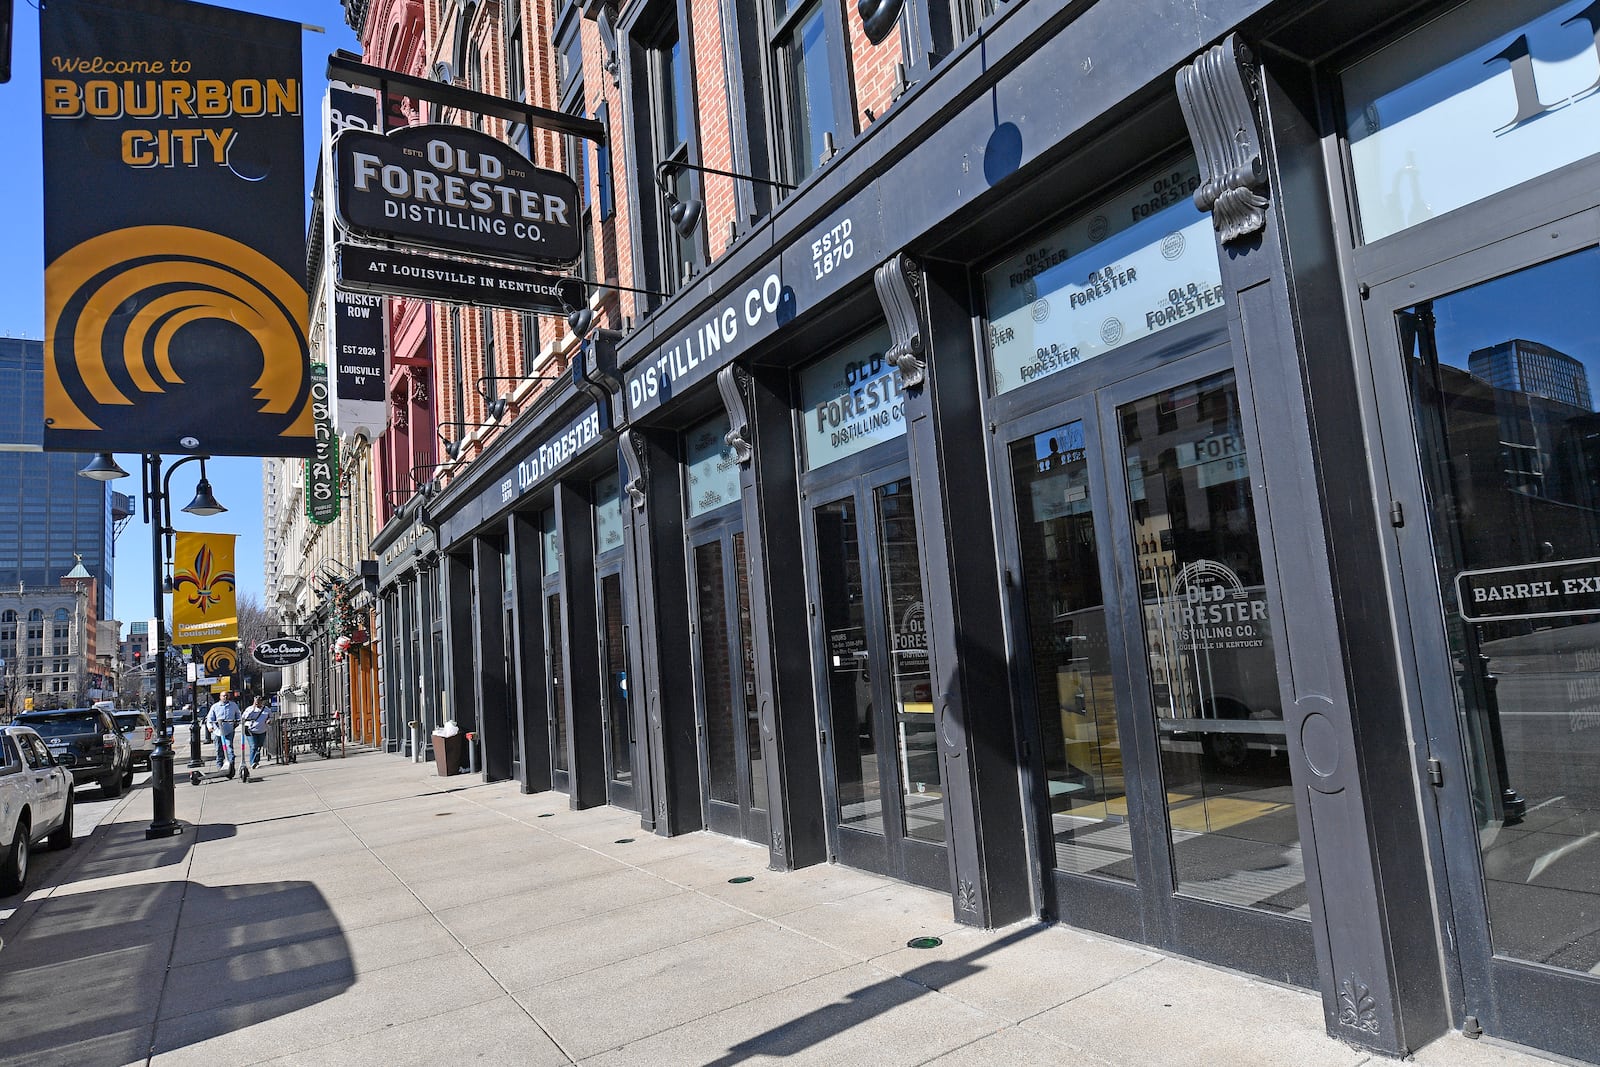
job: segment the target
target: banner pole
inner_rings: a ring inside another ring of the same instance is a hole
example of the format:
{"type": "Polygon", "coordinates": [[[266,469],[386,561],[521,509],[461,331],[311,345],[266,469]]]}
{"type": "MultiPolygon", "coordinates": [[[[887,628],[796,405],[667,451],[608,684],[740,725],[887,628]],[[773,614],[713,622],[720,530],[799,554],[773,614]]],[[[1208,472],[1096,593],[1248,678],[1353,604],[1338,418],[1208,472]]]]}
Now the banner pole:
{"type": "MultiPolygon", "coordinates": [[[[161,475],[162,457],[157,452],[144,456],[146,471],[146,513],[152,517],[152,582],[154,593],[155,641],[161,643],[155,661],[156,736],[154,748],[150,756],[153,820],[145,833],[147,840],[180,834],[184,827],[175,819],[174,762],[172,745],[168,735],[166,665],[168,640],[166,636],[166,603],[162,580],[162,547],[169,523],[169,510],[166,499],[167,487],[161,475]]],[[[185,461],[181,460],[172,467],[173,471],[185,461]]]]}

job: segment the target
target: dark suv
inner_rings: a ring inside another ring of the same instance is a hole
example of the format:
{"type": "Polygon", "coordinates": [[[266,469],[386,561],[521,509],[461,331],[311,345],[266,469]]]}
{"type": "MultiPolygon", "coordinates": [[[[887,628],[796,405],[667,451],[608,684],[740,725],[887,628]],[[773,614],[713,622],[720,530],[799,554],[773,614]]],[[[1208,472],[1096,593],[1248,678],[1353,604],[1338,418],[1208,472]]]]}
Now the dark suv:
{"type": "Polygon", "coordinates": [[[59,765],[69,768],[75,784],[87,781],[97,782],[105,796],[117,797],[133,778],[132,754],[126,738],[107,712],[96,708],[24,712],[16,716],[16,724],[29,726],[43,738],[52,756],[59,765]]]}

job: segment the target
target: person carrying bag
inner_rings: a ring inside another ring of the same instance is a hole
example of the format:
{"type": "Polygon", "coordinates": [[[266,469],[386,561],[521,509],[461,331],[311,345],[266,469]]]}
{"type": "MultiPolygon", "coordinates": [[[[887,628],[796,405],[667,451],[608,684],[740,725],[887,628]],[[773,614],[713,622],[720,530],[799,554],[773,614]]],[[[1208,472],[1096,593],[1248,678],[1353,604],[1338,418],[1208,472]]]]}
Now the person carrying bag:
{"type": "Polygon", "coordinates": [[[271,720],[271,711],[266,705],[263,697],[257,696],[243,714],[242,721],[244,727],[249,765],[253,769],[259,766],[261,751],[271,720]]]}

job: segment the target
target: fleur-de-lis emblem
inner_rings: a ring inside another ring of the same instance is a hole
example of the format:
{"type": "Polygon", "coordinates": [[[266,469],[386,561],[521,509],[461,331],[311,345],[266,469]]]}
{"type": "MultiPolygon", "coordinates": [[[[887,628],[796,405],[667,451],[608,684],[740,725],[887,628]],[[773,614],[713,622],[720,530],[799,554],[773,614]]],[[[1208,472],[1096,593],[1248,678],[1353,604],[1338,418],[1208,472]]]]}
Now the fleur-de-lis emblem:
{"type": "Polygon", "coordinates": [[[209,607],[219,604],[223,598],[217,591],[219,587],[225,585],[231,590],[236,590],[235,575],[230,571],[211,573],[215,563],[214,555],[209,546],[201,545],[188,571],[181,568],[175,570],[173,581],[174,595],[185,594],[190,605],[196,607],[202,616],[206,614],[209,607]],[[186,586],[192,588],[192,592],[184,592],[186,586]]]}

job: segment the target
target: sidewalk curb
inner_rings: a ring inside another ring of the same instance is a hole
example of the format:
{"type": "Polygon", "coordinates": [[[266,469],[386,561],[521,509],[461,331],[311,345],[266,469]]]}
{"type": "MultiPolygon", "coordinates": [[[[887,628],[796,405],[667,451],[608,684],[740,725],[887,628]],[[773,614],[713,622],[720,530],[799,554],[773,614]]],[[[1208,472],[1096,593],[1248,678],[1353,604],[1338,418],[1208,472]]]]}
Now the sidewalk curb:
{"type": "MultiPolygon", "coordinates": [[[[58,870],[52,883],[29,893],[28,897],[14,912],[10,918],[0,922],[0,933],[9,934],[14,941],[19,936],[31,919],[58,890],[75,881],[74,876],[103,839],[109,834],[109,828],[118,824],[127,808],[140,795],[149,796],[148,780],[142,786],[126,791],[113,807],[84,839],[75,841],[69,855],[58,870]]],[[[4,950],[6,938],[0,935],[0,951],[4,950]]],[[[194,829],[185,823],[185,833],[194,829]]]]}

